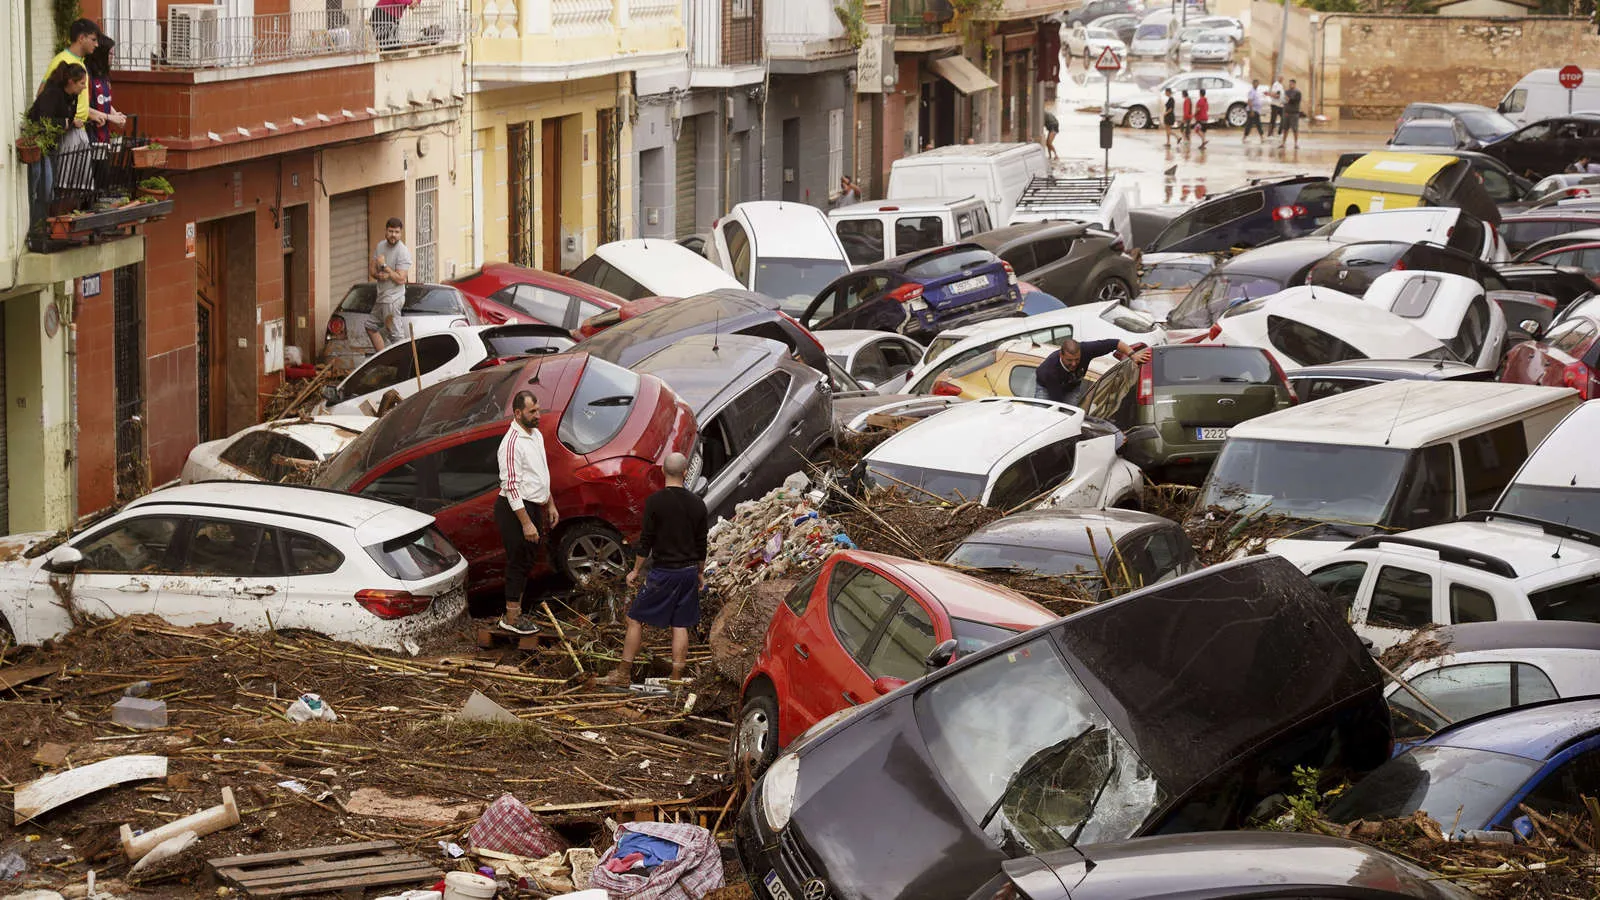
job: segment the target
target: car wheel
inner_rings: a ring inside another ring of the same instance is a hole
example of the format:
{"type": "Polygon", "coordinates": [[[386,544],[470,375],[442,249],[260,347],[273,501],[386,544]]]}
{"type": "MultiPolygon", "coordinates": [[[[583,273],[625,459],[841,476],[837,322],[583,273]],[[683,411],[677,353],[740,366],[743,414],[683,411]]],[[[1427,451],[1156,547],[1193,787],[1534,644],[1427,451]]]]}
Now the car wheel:
{"type": "Polygon", "coordinates": [[[1103,280],[1095,289],[1095,302],[1102,302],[1112,301],[1125,304],[1132,298],[1132,293],[1128,285],[1122,279],[1112,276],[1103,280]]]}
{"type": "Polygon", "coordinates": [[[776,697],[763,691],[751,695],[741,711],[731,751],[733,771],[736,777],[741,779],[747,775],[752,779],[759,777],[775,758],[778,748],[778,713],[776,697]]]}
{"type": "Polygon", "coordinates": [[[1151,118],[1149,112],[1142,107],[1137,106],[1130,108],[1125,119],[1126,123],[1130,128],[1139,129],[1144,129],[1151,126],[1151,118]]]}
{"type": "Polygon", "coordinates": [[[596,574],[622,576],[626,570],[626,553],[624,541],[618,532],[606,525],[594,522],[584,522],[562,531],[558,539],[554,563],[560,574],[576,585],[596,574]]]}
{"type": "Polygon", "coordinates": [[[1230,127],[1237,128],[1243,127],[1248,117],[1247,109],[1245,104],[1241,102],[1237,102],[1229,106],[1226,115],[1226,122],[1230,127]]]}

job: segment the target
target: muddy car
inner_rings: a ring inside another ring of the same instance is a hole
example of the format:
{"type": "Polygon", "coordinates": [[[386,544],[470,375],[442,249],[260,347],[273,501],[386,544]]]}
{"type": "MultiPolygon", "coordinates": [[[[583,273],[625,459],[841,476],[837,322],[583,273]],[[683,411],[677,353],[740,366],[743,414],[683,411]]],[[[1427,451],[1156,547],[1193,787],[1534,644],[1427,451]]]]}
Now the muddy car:
{"type": "Polygon", "coordinates": [[[1259,555],[1138,591],[978,651],[911,684],[819,723],[774,760],[739,814],[737,850],[747,875],[772,898],[860,898],[864,900],[962,900],[999,873],[1006,859],[1157,833],[1222,830],[1240,825],[1262,799],[1292,788],[1291,769],[1304,764],[1328,772],[1373,769],[1387,758],[1392,739],[1381,674],[1334,604],[1284,559],[1259,555]]]}

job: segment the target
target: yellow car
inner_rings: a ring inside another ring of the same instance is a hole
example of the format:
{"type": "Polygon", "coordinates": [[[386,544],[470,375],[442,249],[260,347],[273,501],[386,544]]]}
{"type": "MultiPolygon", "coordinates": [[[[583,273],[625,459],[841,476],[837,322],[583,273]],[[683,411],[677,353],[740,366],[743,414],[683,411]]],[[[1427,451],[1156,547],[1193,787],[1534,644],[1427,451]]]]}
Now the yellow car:
{"type": "Polygon", "coordinates": [[[1337,174],[1333,181],[1335,192],[1332,215],[1336,219],[1367,212],[1423,206],[1457,206],[1488,222],[1499,223],[1499,213],[1469,161],[1451,155],[1378,151],[1360,156],[1337,174]]]}
{"type": "Polygon", "coordinates": [[[937,379],[931,391],[935,395],[958,397],[969,400],[995,396],[1032,398],[1036,396],[1035,369],[1057,348],[1024,340],[1009,342],[950,368],[937,379]]]}

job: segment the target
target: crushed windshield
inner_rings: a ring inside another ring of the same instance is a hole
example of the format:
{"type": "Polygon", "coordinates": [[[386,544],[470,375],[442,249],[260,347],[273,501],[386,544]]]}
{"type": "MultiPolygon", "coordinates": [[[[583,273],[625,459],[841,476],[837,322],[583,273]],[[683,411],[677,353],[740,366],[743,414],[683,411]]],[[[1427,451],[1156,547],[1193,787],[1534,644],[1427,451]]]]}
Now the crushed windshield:
{"type": "Polygon", "coordinates": [[[1168,326],[1174,328],[1209,328],[1231,307],[1238,303],[1276,293],[1283,289],[1283,284],[1274,279],[1263,276],[1217,272],[1207,276],[1198,283],[1168,315],[1168,326]]]}
{"type": "Polygon", "coordinates": [[[1197,509],[1204,510],[1214,506],[1251,515],[1279,515],[1308,520],[1364,526],[1385,524],[1389,508],[1405,473],[1409,453],[1400,449],[1249,439],[1230,439],[1225,445],[1203,487],[1197,509]]]}
{"type": "Polygon", "coordinates": [[[1421,809],[1442,824],[1460,822],[1458,830],[1483,828],[1517,788],[1539,769],[1542,762],[1490,751],[1442,746],[1422,746],[1392,760],[1375,770],[1331,805],[1327,815],[1332,822],[1347,823],[1360,819],[1375,821],[1405,817],[1421,809]]]}
{"type": "Polygon", "coordinates": [[[1006,854],[1017,856],[1046,852],[1077,844],[1130,838],[1165,799],[1161,786],[1066,666],[1047,635],[983,661],[954,677],[938,682],[915,698],[915,718],[938,770],[969,815],[1006,854]]]}
{"type": "Polygon", "coordinates": [[[867,481],[874,487],[892,488],[914,495],[928,494],[958,503],[982,500],[987,479],[982,475],[957,472],[870,460],[865,469],[867,481]]]}

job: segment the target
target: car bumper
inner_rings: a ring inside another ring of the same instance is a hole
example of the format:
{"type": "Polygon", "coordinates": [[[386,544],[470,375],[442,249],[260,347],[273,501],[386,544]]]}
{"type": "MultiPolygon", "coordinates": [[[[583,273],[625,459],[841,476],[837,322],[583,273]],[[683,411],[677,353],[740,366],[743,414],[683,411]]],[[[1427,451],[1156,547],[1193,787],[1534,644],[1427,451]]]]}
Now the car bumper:
{"type": "Polygon", "coordinates": [[[767,826],[760,811],[762,782],[758,780],[741,810],[736,824],[735,847],[741,866],[758,900],[809,900],[814,897],[832,897],[825,880],[820,879],[802,844],[795,833],[793,822],[781,832],[774,833],[767,826]]]}
{"type": "Polygon", "coordinates": [[[427,609],[417,614],[389,620],[379,619],[357,606],[355,613],[362,617],[345,628],[332,627],[332,623],[305,623],[302,627],[325,635],[332,639],[397,651],[404,650],[406,641],[422,642],[449,631],[456,626],[467,607],[467,567],[464,561],[449,586],[439,591],[427,609]]]}
{"type": "Polygon", "coordinates": [[[1106,113],[1114,125],[1121,126],[1125,124],[1129,112],[1129,108],[1112,106],[1106,109],[1106,113]]]}
{"type": "Polygon", "coordinates": [[[942,331],[1000,318],[1023,315],[1023,305],[1019,290],[1013,286],[1005,294],[981,302],[954,307],[944,311],[929,310],[911,315],[903,326],[905,335],[926,342],[942,331]]]}

